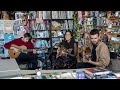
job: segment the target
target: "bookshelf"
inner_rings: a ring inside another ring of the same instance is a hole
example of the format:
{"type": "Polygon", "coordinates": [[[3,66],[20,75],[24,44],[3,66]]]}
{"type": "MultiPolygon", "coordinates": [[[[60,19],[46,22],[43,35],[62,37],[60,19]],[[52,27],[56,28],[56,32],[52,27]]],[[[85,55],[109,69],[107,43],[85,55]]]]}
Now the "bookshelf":
{"type": "MultiPolygon", "coordinates": [[[[45,41],[47,45],[46,45],[47,47],[46,48],[49,54],[50,51],[51,52],[56,52],[57,47],[53,47],[57,44],[55,43],[59,43],[64,39],[64,35],[67,30],[69,30],[73,32],[74,30],[73,23],[73,19],[74,21],[73,16],[74,12],[72,11],[38,11],[34,12],[31,12],[29,15],[29,20],[28,18],[29,26],[29,32],[32,36],[33,37],[33,41],[37,42],[37,40],[40,41],[40,40],[45,41]]],[[[41,43],[39,41],[38,43],[39,45],[35,44],[35,46],[38,46],[34,48],[39,48],[41,43]]]]}
{"type": "Polygon", "coordinates": [[[89,36],[89,32],[92,28],[96,28],[100,31],[100,35],[101,41],[105,42],[107,45],[110,51],[113,50],[118,51],[120,48],[120,42],[119,44],[120,40],[120,11],[114,11],[116,12],[110,11],[111,12],[105,11],[79,11],[78,20],[80,27],[78,38],[78,51],[80,51],[82,46],[86,46],[89,45],[90,40],[89,36]],[[84,33],[84,37],[82,37],[83,35],[84,33]],[[115,14],[118,13],[117,15],[115,14]],[[93,19],[90,19],[91,18],[93,19]],[[93,23],[90,23],[91,22],[93,23]]]}
{"type": "Polygon", "coordinates": [[[14,35],[13,27],[14,23],[14,20],[0,20],[0,58],[7,57],[5,58],[9,57],[8,51],[4,46],[4,44],[14,39],[15,38],[14,35]]]}
{"type": "Polygon", "coordinates": [[[115,50],[119,49],[119,45],[120,45],[119,41],[120,41],[119,37],[120,33],[120,20],[119,22],[120,18],[120,12],[118,11],[112,11],[108,12],[106,11],[102,11],[100,12],[99,10],[99,12],[96,16],[97,21],[97,28],[102,32],[100,33],[104,33],[105,34],[101,34],[102,38],[102,40],[105,40],[104,36],[106,35],[109,37],[107,38],[106,39],[108,44],[107,44],[111,51],[112,48],[116,49],[115,50]],[[100,17],[102,13],[103,15],[104,13],[105,17],[100,17]],[[100,27],[98,27],[98,26],[102,26],[100,27]]]}
{"type": "Polygon", "coordinates": [[[64,35],[67,30],[69,30],[73,32],[73,19],[74,21],[73,16],[74,12],[72,11],[36,11],[36,13],[34,12],[35,13],[31,15],[33,16],[28,16],[31,18],[27,21],[29,21],[29,31],[33,37],[33,39],[37,39],[50,41],[49,42],[49,48],[52,48],[55,44],[60,42],[64,39],[64,35]]]}
{"type": "Polygon", "coordinates": [[[51,37],[52,41],[51,39],[52,42],[51,43],[52,47],[57,43],[61,42],[64,38],[64,35],[67,30],[70,30],[72,33],[74,31],[74,27],[73,22],[74,18],[73,17],[74,11],[51,11],[51,15],[50,13],[51,17],[50,21],[51,23],[51,37]]]}

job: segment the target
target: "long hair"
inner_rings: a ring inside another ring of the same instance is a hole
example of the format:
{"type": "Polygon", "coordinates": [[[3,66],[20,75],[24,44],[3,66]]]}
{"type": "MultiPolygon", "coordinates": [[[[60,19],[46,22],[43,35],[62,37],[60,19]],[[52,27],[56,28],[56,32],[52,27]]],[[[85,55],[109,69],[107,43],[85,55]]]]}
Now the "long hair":
{"type": "Polygon", "coordinates": [[[73,48],[74,44],[74,38],[72,32],[68,30],[68,31],[66,31],[64,36],[64,40],[63,43],[67,49],[69,48],[73,48]],[[69,44],[65,38],[65,36],[67,32],[69,32],[71,35],[71,39],[69,44]]]}

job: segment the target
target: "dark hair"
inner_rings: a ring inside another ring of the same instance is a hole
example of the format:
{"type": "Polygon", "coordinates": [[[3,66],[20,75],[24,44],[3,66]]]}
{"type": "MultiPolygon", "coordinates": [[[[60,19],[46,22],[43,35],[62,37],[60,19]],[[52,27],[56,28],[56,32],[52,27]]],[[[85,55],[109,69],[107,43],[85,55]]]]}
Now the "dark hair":
{"type": "Polygon", "coordinates": [[[93,35],[98,34],[99,37],[99,30],[97,29],[93,29],[90,31],[90,35],[93,35]]]}
{"type": "Polygon", "coordinates": [[[26,33],[23,35],[25,39],[27,36],[31,41],[32,37],[30,34],[30,33],[26,33]]]}
{"type": "Polygon", "coordinates": [[[65,36],[68,31],[71,35],[72,36],[73,36],[72,32],[69,30],[68,29],[65,33],[65,36]]]}
{"type": "Polygon", "coordinates": [[[63,44],[65,48],[70,49],[68,48],[73,48],[75,40],[74,42],[74,38],[72,32],[68,30],[68,31],[66,31],[64,36],[64,40],[62,42],[62,46],[63,44]],[[70,43],[67,42],[65,38],[65,36],[67,32],[69,32],[70,33],[72,38],[71,37],[70,43]]]}
{"type": "Polygon", "coordinates": [[[73,35],[71,31],[69,30],[65,32],[64,37],[65,42],[66,41],[65,36],[68,31],[70,33],[72,38],[71,39],[73,38],[73,35]]]}

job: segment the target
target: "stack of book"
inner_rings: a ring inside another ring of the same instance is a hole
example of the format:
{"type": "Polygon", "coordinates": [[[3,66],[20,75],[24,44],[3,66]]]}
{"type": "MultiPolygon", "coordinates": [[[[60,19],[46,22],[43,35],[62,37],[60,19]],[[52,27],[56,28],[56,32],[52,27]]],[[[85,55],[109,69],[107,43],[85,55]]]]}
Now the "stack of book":
{"type": "Polygon", "coordinates": [[[116,79],[116,75],[113,74],[112,71],[106,70],[108,69],[98,68],[87,68],[89,69],[85,69],[84,72],[87,79],[116,79]]]}

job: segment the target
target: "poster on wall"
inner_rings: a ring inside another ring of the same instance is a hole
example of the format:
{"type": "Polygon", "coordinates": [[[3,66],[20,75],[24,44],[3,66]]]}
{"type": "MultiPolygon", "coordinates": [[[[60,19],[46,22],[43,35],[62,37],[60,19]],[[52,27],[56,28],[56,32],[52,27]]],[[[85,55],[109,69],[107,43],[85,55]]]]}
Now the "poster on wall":
{"type": "Polygon", "coordinates": [[[4,20],[4,33],[11,34],[9,33],[13,33],[13,28],[14,20],[4,20]]]}
{"type": "Polygon", "coordinates": [[[0,41],[0,57],[4,56],[4,41],[0,41]]]}
{"type": "Polygon", "coordinates": [[[0,20],[0,30],[4,30],[4,20],[0,20]]]}
{"type": "Polygon", "coordinates": [[[14,40],[14,35],[12,34],[4,34],[4,42],[6,43],[11,41],[14,40]]]}
{"type": "Polygon", "coordinates": [[[18,13],[15,13],[15,20],[22,20],[24,17],[24,13],[20,12],[16,12],[18,13]]]}
{"type": "Polygon", "coordinates": [[[4,39],[4,30],[0,30],[0,39],[4,39]]]}
{"type": "Polygon", "coordinates": [[[4,54],[4,46],[0,46],[0,56],[1,58],[4,54]]]}
{"type": "Polygon", "coordinates": [[[4,39],[4,20],[0,20],[0,39],[4,39]]]}
{"type": "Polygon", "coordinates": [[[13,28],[14,34],[14,38],[24,37],[23,36],[23,34],[26,33],[25,27],[21,25],[20,25],[18,20],[15,20],[15,22],[13,28]]]}

